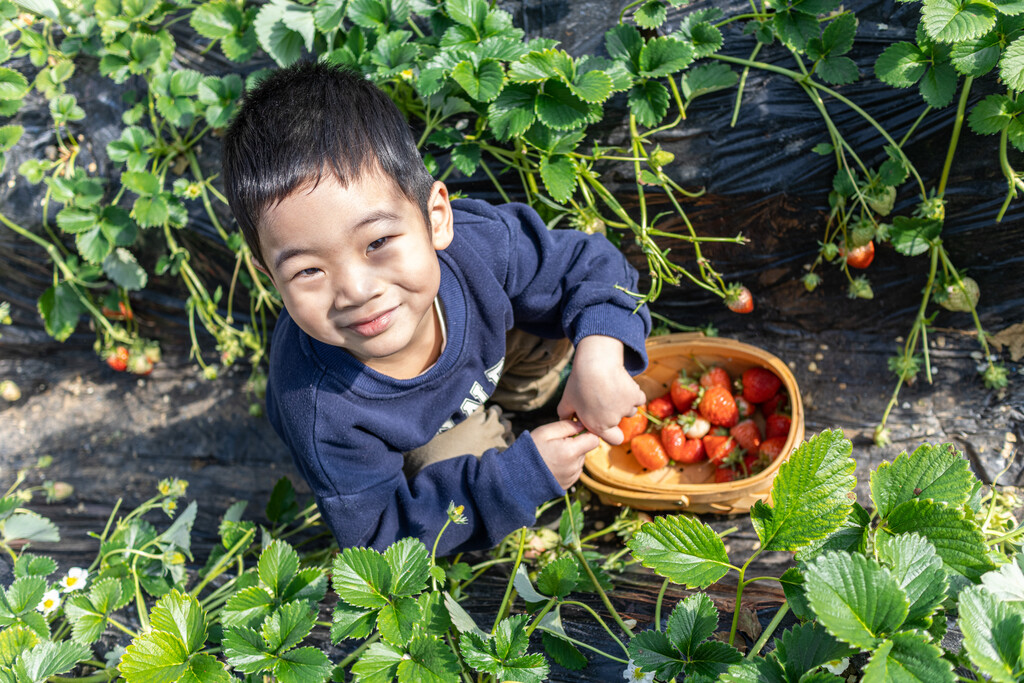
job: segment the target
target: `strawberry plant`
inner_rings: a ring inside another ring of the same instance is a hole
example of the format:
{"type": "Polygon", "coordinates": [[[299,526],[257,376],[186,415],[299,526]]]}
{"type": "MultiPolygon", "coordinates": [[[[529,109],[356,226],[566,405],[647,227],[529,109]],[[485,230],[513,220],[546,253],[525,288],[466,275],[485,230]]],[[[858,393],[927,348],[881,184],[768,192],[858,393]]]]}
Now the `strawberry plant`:
{"type": "MultiPolygon", "coordinates": [[[[464,557],[441,559],[418,539],[402,539],[382,552],[365,548],[300,550],[286,539],[318,526],[314,507],[301,507],[286,479],[278,484],[266,508],[267,526],[243,520],[244,501],[227,509],[219,528],[219,540],[203,564],[194,559],[191,538],[197,504],[178,505],[188,486],[181,480],[163,480],[156,496],[119,518],[119,503],[101,534],[98,556],[88,568],[72,568],[58,579],[56,561],[29,551],[32,543],[57,541],[60,532],[52,522],[22,507],[33,498],[22,477],[0,500],[0,546],[13,562],[14,582],[0,591],[0,680],[13,683],[40,682],[70,673],[87,681],[227,681],[236,679],[310,683],[351,678],[356,681],[544,680],[552,673],[550,661],[577,671],[589,663],[583,651],[621,663],[632,680],[687,678],[730,681],[860,680],[1019,680],[1024,669],[1020,632],[1024,617],[1024,562],[1016,552],[1024,531],[1018,520],[991,528],[996,490],[986,496],[964,457],[949,445],[924,445],[879,466],[870,477],[870,510],[856,503],[852,445],[837,431],[825,431],[801,445],[781,467],[767,503],[757,502],[749,515],[760,544],[741,564],[731,559],[720,535],[699,519],[671,514],[645,522],[627,511],[611,525],[587,535],[581,501],[567,498],[556,532],[545,528],[515,532],[489,558],[470,566],[464,557]],[[649,629],[622,618],[609,596],[625,553],[664,579],[649,629]],[[755,644],[741,649],[738,626],[744,591],[751,583],[779,583],[787,597],[755,644]],[[460,605],[478,576],[509,564],[507,587],[492,623],[483,625],[460,605]],[[734,612],[721,633],[719,608],[702,590],[733,571],[738,574],[734,612]],[[617,649],[577,640],[563,627],[564,610],[595,620],[617,649]],[[795,563],[780,576],[746,576],[752,561],[766,553],[794,553],[795,563]],[[627,547],[606,557],[592,547],[593,539],[611,532],[624,536],[627,547]],[[672,583],[695,591],[663,614],[665,590],[672,583]],[[328,638],[335,643],[356,640],[336,662],[320,647],[328,638]],[[954,624],[963,636],[963,648],[945,650],[942,637],[954,624]],[[595,592],[605,609],[599,612],[578,596],[595,592]],[[143,518],[161,510],[170,521],[159,525],[143,518]],[[775,631],[790,612],[797,622],[779,634],[775,631]],[[105,634],[119,634],[126,647],[113,646],[105,634]],[[325,601],[330,586],[338,600],[325,601]],[[774,635],[774,649],[761,653],[774,635]]],[[[467,521],[454,503],[448,509],[450,525],[467,521]]]]}

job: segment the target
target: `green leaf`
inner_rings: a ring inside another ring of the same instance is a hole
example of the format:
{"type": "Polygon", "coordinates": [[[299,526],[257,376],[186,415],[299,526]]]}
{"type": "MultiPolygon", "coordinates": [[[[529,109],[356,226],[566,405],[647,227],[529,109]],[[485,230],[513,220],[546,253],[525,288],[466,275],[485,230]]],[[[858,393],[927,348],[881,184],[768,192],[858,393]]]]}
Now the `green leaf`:
{"type": "Polygon", "coordinates": [[[922,97],[930,105],[937,108],[945,107],[951,102],[955,94],[958,77],[956,70],[947,62],[934,64],[922,78],[919,86],[922,97]]]}
{"type": "MultiPolygon", "coordinates": [[[[102,265],[104,271],[113,283],[129,291],[136,291],[145,288],[148,276],[146,271],[138,264],[134,256],[126,248],[117,248],[104,259],[102,265]]],[[[191,505],[195,504],[194,500],[191,505]]]]}
{"type": "Polygon", "coordinates": [[[535,107],[536,88],[532,86],[517,85],[513,84],[504,88],[501,93],[490,105],[488,109],[488,116],[490,128],[498,139],[503,141],[523,135],[536,120],[535,107]]]}
{"type": "Polygon", "coordinates": [[[369,683],[386,683],[393,680],[398,672],[399,664],[403,662],[406,653],[401,649],[381,641],[370,645],[367,649],[352,665],[350,671],[357,681],[365,681],[369,683]]]}
{"type": "Polygon", "coordinates": [[[975,133],[986,135],[1000,133],[1009,126],[1014,119],[1024,110],[1015,100],[1005,95],[989,95],[972,109],[968,119],[969,126],[975,133]]]}
{"type": "Polygon", "coordinates": [[[335,605],[331,629],[331,641],[337,643],[344,639],[351,638],[365,638],[371,633],[376,623],[377,611],[353,607],[342,601],[338,601],[335,605]]]}
{"type": "Polygon", "coordinates": [[[1005,50],[999,64],[1001,78],[1009,89],[1020,92],[1024,90],[1024,35],[1015,39],[1005,50]]]}
{"type": "Polygon", "coordinates": [[[85,232],[77,234],[75,241],[78,252],[89,264],[101,264],[113,248],[113,243],[109,236],[103,231],[99,224],[85,232]]]}
{"type": "Polygon", "coordinates": [[[696,593],[678,603],[670,615],[665,633],[672,645],[688,659],[693,657],[701,643],[711,637],[718,625],[719,613],[711,599],[705,593],[696,593]]]}
{"type": "Polygon", "coordinates": [[[873,652],[870,660],[864,670],[862,683],[954,683],[957,679],[953,672],[952,664],[942,656],[942,650],[928,640],[925,634],[904,632],[894,634],[873,652]]]}
{"type": "Polygon", "coordinates": [[[656,78],[676,73],[690,64],[694,58],[693,49],[690,45],[671,37],[658,37],[646,43],[641,52],[639,62],[640,76],[651,78],[656,78]]]}
{"type": "Polygon", "coordinates": [[[806,597],[804,576],[800,569],[791,566],[780,578],[780,582],[791,610],[798,619],[805,620],[812,620],[814,616],[806,597]]]}
{"type": "Polygon", "coordinates": [[[123,130],[119,139],[107,144],[107,152],[112,161],[126,163],[129,171],[136,172],[144,172],[151,158],[148,149],[154,142],[154,138],[148,131],[136,126],[132,126],[123,130]]]}
{"type": "Polygon", "coordinates": [[[556,663],[560,666],[571,671],[579,671],[585,668],[589,663],[586,657],[570,642],[543,630],[541,637],[545,652],[556,663]]]}
{"type": "Polygon", "coordinates": [[[323,683],[330,675],[333,668],[325,653],[315,647],[304,647],[292,650],[280,656],[279,660],[274,669],[275,678],[282,683],[323,683]]]}
{"type": "Polygon", "coordinates": [[[139,226],[145,228],[157,226],[161,226],[170,219],[170,207],[164,192],[152,197],[140,197],[135,200],[130,214],[139,226]]]}
{"type": "Polygon", "coordinates": [[[662,120],[667,112],[670,96],[666,87],[656,80],[647,80],[636,83],[630,90],[628,96],[628,105],[640,124],[647,127],[654,127],[662,120]]]}
{"type": "Polygon", "coordinates": [[[691,12],[683,19],[675,35],[692,46],[694,51],[694,56],[698,59],[710,56],[723,46],[723,37],[721,31],[712,22],[723,16],[720,10],[713,9],[703,12],[691,12]]]}
{"type": "Polygon", "coordinates": [[[212,39],[220,39],[239,32],[243,22],[243,15],[239,8],[227,0],[215,0],[200,5],[190,14],[189,22],[193,29],[202,36],[212,39]]]}
{"type": "Polygon", "coordinates": [[[471,632],[464,635],[463,650],[465,661],[476,670],[493,674],[500,680],[513,680],[534,683],[546,680],[548,668],[542,655],[523,655],[530,642],[525,630],[529,615],[517,615],[503,620],[499,622],[492,637],[486,639],[475,633],[471,632]]]}
{"type": "Polygon", "coordinates": [[[923,27],[930,37],[939,42],[951,43],[978,38],[988,32],[995,23],[996,14],[990,3],[973,0],[924,0],[921,12],[923,27]]]}
{"type": "Polygon", "coordinates": [[[222,612],[222,620],[225,626],[258,625],[271,611],[275,603],[273,597],[261,586],[249,586],[234,593],[228,600],[222,612]]]}
{"type": "Polygon", "coordinates": [[[29,628],[19,624],[0,630],[0,667],[7,667],[11,666],[19,654],[32,648],[40,641],[37,635],[29,628]]]}
{"type": "Polygon", "coordinates": [[[421,619],[421,614],[419,606],[416,600],[410,597],[403,597],[392,601],[380,610],[377,620],[377,626],[381,635],[386,641],[399,646],[405,646],[412,637],[414,627],[421,619]]]}
{"type": "Polygon", "coordinates": [[[333,588],[340,598],[355,606],[379,609],[388,604],[387,596],[391,583],[391,571],[387,562],[381,554],[369,548],[347,548],[335,557],[333,567],[333,588]]]}
{"type": "Polygon", "coordinates": [[[981,583],[994,596],[1001,601],[1024,603],[1024,554],[1018,553],[1014,560],[1004,565],[997,570],[989,572],[982,576],[981,583]]]}
{"type": "Polygon", "coordinates": [[[63,209],[58,213],[56,218],[58,226],[66,233],[75,234],[81,233],[96,227],[98,222],[96,214],[92,211],[85,209],[70,206],[63,209]]]}
{"type": "Polygon", "coordinates": [[[567,85],[555,80],[545,82],[542,89],[537,95],[535,101],[535,112],[540,121],[551,128],[558,130],[570,130],[581,127],[587,123],[591,113],[591,105],[577,97],[567,85]]]}
{"type": "Polygon", "coordinates": [[[80,317],[86,310],[72,286],[69,282],[64,281],[45,290],[38,300],[37,307],[44,321],[44,326],[46,330],[55,340],[63,342],[74,332],[80,317]]]}
{"type": "Polygon", "coordinates": [[[407,653],[408,657],[402,659],[398,667],[398,676],[400,681],[421,681],[428,683],[446,681],[456,683],[460,667],[455,655],[446,643],[436,637],[427,635],[417,635],[409,644],[407,653]]]}
{"type": "Polygon", "coordinates": [[[852,48],[857,28],[857,20],[854,13],[850,12],[839,15],[826,26],[822,34],[822,43],[828,55],[833,56],[845,55],[852,48]]]}
{"type": "Polygon", "coordinates": [[[182,641],[167,631],[154,630],[136,637],[128,646],[118,666],[119,671],[128,683],[173,683],[181,678],[187,669],[188,654],[182,641]]]}
{"type": "Polygon", "coordinates": [[[594,70],[580,73],[577,77],[569,86],[572,92],[583,101],[590,103],[600,103],[606,100],[612,92],[613,84],[612,78],[602,71],[594,70]]]}
{"type": "Polygon", "coordinates": [[[930,60],[915,44],[907,42],[898,42],[886,48],[876,61],[875,68],[875,73],[878,79],[894,87],[903,88],[913,86],[928,69],[930,60]]]}
{"type": "Polygon", "coordinates": [[[175,636],[183,643],[188,654],[196,653],[204,646],[207,633],[206,616],[204,611],[199,605],[195,597],[173,590],[158,600],[150,615],[151,626],[156,631],[165,631],[175,636]]]}
{"type": "Polygon", "coordinates": [[[234,679],[225,669],[215,656],[208,654],[195,654],[190,659],[186,670],[179,680],[179,683],[228,683],[234,679]]]}
{"type": "Polygon", "coordinates": [[[230,665],[236,669],[245,673],[255,673],[272,668],[276,660],[273,655],[265,651],[266,646],[258,633],[247,627],[232,627],[226,629],[223,643],[224,653],[230,665]]]}
{"type": "Polygon", "coordinates": [[[55,642],[45,640],[23,654],[13,666],[19,681],[43,682],[50,677],[68,672],[79,662],[90,657],[91,651],[88,646],[70,641],[55,642]]]}
{"type": "Polygon", "coordinates": [[[429,559],[426,547],[420,540],[413,538],[407,538],[398,541],[387,548],[384,555],[391,572],[391,578],[390,594],[397,597],[406,596],[414,596],[425,590],[428,574],[429,559]]]}
{"type": "Polygon", "coordinates": [[[297,572],[299,564],[298,554],[287,542],[276,540],[261,552],[258,564],[258,572],[261,584],[274,596],[281,596],[297,572]]]}
{"type": "Polygon", "coordinates": [[[605,47],[611,57],[623,63],[632,75],[638,75],[641,51],[644,47],[644,40],[636,27],[626,24],[619,24],[605,32],[605,47]]]}
{"type": "Polygon", "coordinates": [[[293,602],[283,606],[272,614],[262,625],[261,634],[269,649],[275,653],[279,653],[289,650],[302,641],[309,633],[315,624],[316,614],[305,602],[293,602]]]}
{"type": "Polygon", "coordinates": [[[1017,675],[1024,665],[1021,644],[1024,640],[1024,615],[979,586],[971,586],[960,593],[958,606],[959,614],[957,623],[964,637],[963,643],[970,660],[984,674],[999,683],[1010,683],[1018,680],[1017,675]]]}
{"type": "MultiPolygon", "coordinates": [[[[281,67],[287,66],[301,59],[304,47],[308,50],[305,36],[289,27],[285,21],[285,15],[294,8],[301,9],[309,9],[284,0],[273,0],[261,7],[254,21],[255,33],[260,45],[274,60],[281,67]]],[[[309,24],[313,24],[312,14],[309,14],[309,24]]]]}
{"type": "Polygon", "coordinates": [[[275,484],[265,509],[268,520],[276,524],[290,522],[294,520],[299,511],[294,487],[288,477],[281,477],[275,484]]]}
{"type": "Polygon", "coordinates": [[[823,80],[831,84],[840,85],[851,83],[855,81],[859,78],[859,72],[856,63],[851,59],[845,56],[831,56],[821,60],[817,65],[815,73],[823,80]]]}
{"type": "Polygon", "coordinates": [[[579,570],[578,566],[572,557],[564,556],[545,566],[537,577],[537,587],[540,592],[548,596],[563,598],[570,594],[574,589],[579,579],[579,570]]]}
{"type": "Polygon", "coordinates": [[[498,61],[485,59],[476,67],[471,60],[462,60],[452,71],[452,76],[472,99],[483,102],[493,101],[501,92],[504,79],[504,73],[498,61]]]}
{"type": "MultiPolygon", "coordinates": [[[[744,660],[741,663],[730,666],[720,679],[726,683],[789,683],[785,672],[777,659],[773,658],[766,659],[761,657],[756,657],[744,660]]],[[[808,683],[806,680],[801,683],[808,683]]]]}
{"type": "Polygon", "coordinates": [[[984,75],[993,69],[998,62],[1001,55],[1001,38],[995,30],[988,34],[973,40],[956,42],[951,47],[950,55],[951,63],[961,74],[976,77],[984,75]]]}
{"type": "Polygon", "coordinates": [[[865,556],[831,551],[808,565],[805,575],[807,598],[819,621],[836,637],[861,649],[871,649],[878,645],[904,622],[908,612],[907,596],[889,570],[865,556]]]}
{"type": "Polygon", "coordinates": [[[488,6],[485,0],[445,0],[445,9],[449,17],[458,24],[473,28],[481,28],[487,15],[488,10],[488,6]]]}
{"type": "Polygon", "coordinates": [[[0,604],[0,616],[11,618],[23,616],[33,611],[39,603],[47,589],[47,582],[41,577],[22,577],[14,581],[3,595],[3,600],[0,604]]]}
{"type": "Polygon", "coordinates": [[[890,536],[884,533],[876,535],[876,548],[880,561],[889,567],[893,576],[907,595],[910,604],[906,621],[910,625],[932,615],[945,599],[948,581],[942,562],[933,545],[920,535],[912,533],[896,536],[890,536]]]}
{"type": "Polygon", "coordinates": [[[719,62],[712,62],[698,66],[686,71],[681,80],[681,88],[684,98],[688,104],[697,97],[713,92],[730,88],[738,82],[739,76],[726,64],[719,62]]]}
{"type": "Polygon", "coordinates": [[[864,552],[866,547],[870,528],[871,517],[864,508],[857,503],[853,503],[850,514],[839,528],[824,538],[813,542],[802,548],[796,553],[796,559],[800,562],[806,562],[823,553],[830,550],[839,550],[847,552],[864,552]]]}
{"type": "Polygon", "coordinates": [[[627,544],[634,556],[643,566],[653,569],[656,573],[677,583],[692,588],[704,588],[722,578],[731,568],[723,542],[710,526],[690,517],[675,515],[660,517],[644,525],[627,544]]]}
{"type": "Polygon", "coordinates": [[[554,200],[560,203],[565,203],[570,199],[575,189],[577,180],[575,168],[571,159],[565,155],[544,155],[541,160],[540,169],[541,177],[545,187],[554,200]]]}
{"type": "Polygon", "coordinates": [[[662,25],[666,19],[667,15],[667,5],[659,0],[647,0],[636,9],[632,18],[639,26],[650,29],[655,29],[662,25]]]}
{"type": "Polygon", "coordinates": [[[667,680],[678,677],[684,670],[685,662],[684,656],[674,648],[665,633],[654,630],[646,630],[635,634],[628,644],[629,657],[645,672],[654,672],[658,679],[667,680]]]}
{"type": "Polygon", "coordinates": [[[933,545],[946,566],[965,576],[972,581],[977,581],[983,573],[993,568],[982,533],[973,519],[967,517],[964,509],[952,507],[944,503],[916,499],[900,504],[889,514],[887,521],[887,528],[894,533],[917,533],[923,536],[933,545]]]}
{"type": "Polygon", "coordinates": [[[17,71],[4,67],[0,67],[0,100],[21,100],[27,93],[30,85],[24,75],[17,71]]]}
{"type": "Polygon", "coordinates": [[[801,445],[780,468],[772,487],[772,507],[758,501],[751,510],[752,522],[765,551],[797,550],[827,536],[842,526],[849,513],[852,502],[848,496],[856,484],[854,461],[850,458],[852,443],[843,437],[842,432],[825,430],[801,445]]]}
{"type": "Polygon", "coordinates": [[[788,11],[786,12],[776,12],[772,19],[773,26],[780,39],[788,46],[797,50],[803,50],[809,40],[819,36],[819,25],[815,16],[798,11],[788,11]]]}
{"type": "Polygon", "coordinates": [[[729,665],[742,661],[743,657],[735,648],[726,643],[712,640],[698,646],[686,665],[687,676],[695,681],[706,680],[715,680],[726,671],[729,665]]]}
{"type": "MultiPolygon", "coordinates": [[[[938,238],[942,230],[942,223],[936,220],[901,216],[896,216],[889,230],[889,239],[896,251],[907,256],[914,256],[922,254],[928,251],[933,241],[938,238]]],[[[872,475],[872,481],[876,478],[872,475]]]]}
{"type": "Polygon", "coordinates": [[[871,474],[870,483],[872,499],[879,516],[884,519],[898,504],[915,499],[925,499],[948,503],[954,506],[962,506],[967,502],[975,478],[965,457],[951,444],[936,445],[922,444],[910,455],[903,451],[892,463],[884,462],[871,474]]]}
{"type": "Polygon", "coordinates": [[[20,139],[24,132],[23,126],[19,125],[6,125],[0,127],[0,152],[10,150],[20,139]]]}
{"type": "Polygon", "coordinates": [[[776,655],[785,668],[789,681],[798,681],[806,673],[813,672],[823,665],[856,654],[857,650],[838,640],[826,631],[820,623],[811,622],[797,625],[784,633],[776,642],[776,655]]]}
{"type": "MultiPolygon", "coordinates": [[[[55,560],[49,557],[36,555],[27,552],[20,555],[14,565],[14,573],[16,577],[31,576],[36,576],[45,577],[57,570],[58,566],[55,560]]],[[[0,519],[4,518],[9,515],[0,514],[0,519]]]]}
{"type": "Polygon", "coordinates": [[[152,196],[158,194],[161,189],[161,183],[155,174],[147,172],[126,172],[121,175],[121,183],[129,190],[141,196],[152,196]]]}

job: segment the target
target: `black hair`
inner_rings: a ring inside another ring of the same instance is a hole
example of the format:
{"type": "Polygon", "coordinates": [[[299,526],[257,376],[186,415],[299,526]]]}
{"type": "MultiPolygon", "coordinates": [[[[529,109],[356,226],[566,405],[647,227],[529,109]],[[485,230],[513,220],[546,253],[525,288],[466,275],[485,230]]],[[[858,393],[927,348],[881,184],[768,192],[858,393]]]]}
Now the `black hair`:
{"type": "Polygon", "coordinates": [[[345,188],[361,174],[376,173],[393,181],[401,193],[419,206],[429,229],[428,203],[433,182],[414,141],[410,127],[391,99],[380,89],[356,72],[325,62],[301,62],[272,73],[243,95],[239,110],[225,134],[222,161],[225,189],[230,207],[254,256],[264,265],[257,225],[265,212],[307,182],[316,185],[329,172],[345,188]]]}

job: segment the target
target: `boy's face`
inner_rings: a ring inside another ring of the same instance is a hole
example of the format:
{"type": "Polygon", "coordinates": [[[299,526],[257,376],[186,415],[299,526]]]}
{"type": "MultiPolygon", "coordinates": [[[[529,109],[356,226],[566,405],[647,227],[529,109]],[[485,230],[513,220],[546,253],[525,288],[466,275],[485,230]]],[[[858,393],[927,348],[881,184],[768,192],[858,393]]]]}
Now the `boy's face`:
{"type": "Polygon", "coordinates": [[[326,175],[315,188],[305,184],[267,211],[260,223],[261,246],[266,263],[261,265],[276,285],[293,320],[303,331],[321,342],[343,348],[370,367],[396,377],[413,377],[435,361],[439,343],[432,306],[439,287],[440,273],[436,250],[446,249],[452,238],[452,214],[445,186],[441,182],[434,185],[428,207],[430,226],[425,226],[421,208],[404,196],[392,182],[374,174],[364,174],[361,179],[343,188],[333,176],[326,175]]]}

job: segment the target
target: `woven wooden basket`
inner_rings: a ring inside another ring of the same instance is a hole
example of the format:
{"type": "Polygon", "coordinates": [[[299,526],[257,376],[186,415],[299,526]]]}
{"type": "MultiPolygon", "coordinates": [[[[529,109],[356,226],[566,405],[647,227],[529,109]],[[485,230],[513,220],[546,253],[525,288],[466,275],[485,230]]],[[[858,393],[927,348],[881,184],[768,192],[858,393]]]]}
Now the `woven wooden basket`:
{"type": "Polygon", "coordinates": [[[804,438],[804,413],[798,386],[789,368],[777,357],[756,347],[730,339],[704,337],[699,334],[672,334],[650,338],[647,343],[649,367],[637,380],[649,400],[665,394],[673,379],[684,368],[691,374],[699,374],[700,364],[722,366],[735,378],[754,365],[769,369],[779,377],[789,395],[792,412],[792,425],[781,456],[763,471],[748,478],[724,483],[714,483],[714,466],[707,461],[696,465],[663,468],[653,471],[645,471],[628,451],[628,445],[614,446],[605,443],[587,455],[581,482],[594,491],[604,503],[628,506],[644,510],[669,510],[728,514],[748,511],[755,501],[768,499],[772,482],[782,463],[804,438]]]}

